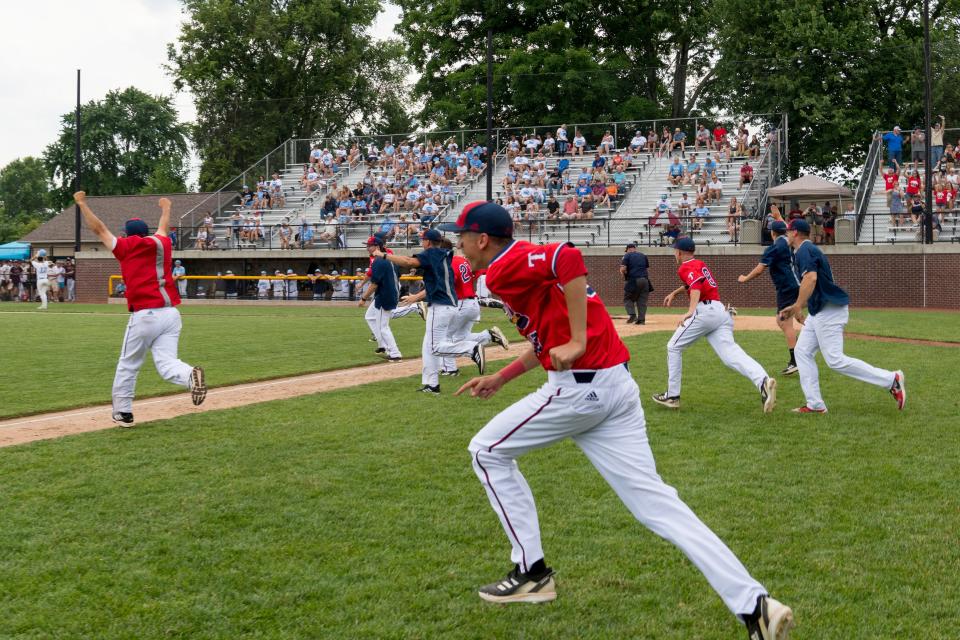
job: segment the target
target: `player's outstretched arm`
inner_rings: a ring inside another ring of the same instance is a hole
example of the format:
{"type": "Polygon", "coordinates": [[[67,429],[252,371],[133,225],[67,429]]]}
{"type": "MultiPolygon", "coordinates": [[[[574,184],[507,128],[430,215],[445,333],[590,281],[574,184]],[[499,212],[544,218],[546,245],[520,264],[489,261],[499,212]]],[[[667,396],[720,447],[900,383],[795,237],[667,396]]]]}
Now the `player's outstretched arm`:
{"type": "Polygon", "coordinates": [[[393,254],[388,254],[378,251],[372,255],[379,258],[385,258],[390,262],[405,268],[419,268],[422,266],[419,260],[413,257],[393,254]]]}
{"type": "Polygon", "coordinates": [[[169,222],[171,210],[171,201],[165,197],[161,197],[158,202],[158,204],[161,210],[161,215],[158,224],[156,235],[167,236],[169,232],[169,222]]]}
{"type": "Polygon", "coordinates": [[[808,271],[802,278],[797,300],[795,303],[785,308],[781,311],[779,316],[781,320],[787,320],[794,317],[803,324],[803,310],[807,303],[815,288],[817,280],[817,273],[814,271],[808,271]]]}
{"type": "Polygon", "coordinates": [[[74,194],[74,199],[76,203],[80,208],[85,225],[100,239],[102,243],[109,251],[113,250],[116,239],[106,226],[94,213],[90,208],[86,201],[86,195],[84,191],[79,191],[74,194]]]}
{"type": "Polygon", "coordinates": [[[738,283],[745,283],[750,281],[760,275],[766,269],[766,265],[762,263],[758,263],[751,272],[746,275],[742,275],[738,276],[738,283]]]}
{"type": "Polygon", "coordinates": [[[400,299],[400,304],[404,306],[408,306],[416,303],[420,301],[425,300],[426,296],[426,290],[424,289],[419,292],[415,294],[407,295],[400,299]]]}
{"type": "Polygon", "coordinates": [[[479,397],[485,399],[492,397],[505,383],[537,366],[539,362],[532,345],[523,354],[511,363],[496,373],[471,379],[457,390],[453,395],[458,396],[469,389],[471,397],[479,397]]]}

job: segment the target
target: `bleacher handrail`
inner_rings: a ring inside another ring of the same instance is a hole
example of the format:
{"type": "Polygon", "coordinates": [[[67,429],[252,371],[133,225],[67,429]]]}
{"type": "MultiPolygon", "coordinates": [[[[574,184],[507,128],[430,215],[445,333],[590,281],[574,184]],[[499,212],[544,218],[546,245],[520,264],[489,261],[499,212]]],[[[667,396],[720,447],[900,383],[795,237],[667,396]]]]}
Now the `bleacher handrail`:
{"type": "Polygon", "coordinates": [[[856,216],[856,235],[858,239],[865,217],[866,211],[879,169],[883,146],[880,132],[874,132],[871,138],[871,143],[868,149],[856,190],[854,196],[854,200],[856,216]]]}

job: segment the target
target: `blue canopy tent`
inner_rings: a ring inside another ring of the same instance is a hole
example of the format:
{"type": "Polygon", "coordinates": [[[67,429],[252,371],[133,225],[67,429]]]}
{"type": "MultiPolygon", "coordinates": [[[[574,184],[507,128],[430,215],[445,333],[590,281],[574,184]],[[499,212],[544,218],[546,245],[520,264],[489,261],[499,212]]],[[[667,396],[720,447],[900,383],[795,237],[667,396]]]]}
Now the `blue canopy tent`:
{"type": "Polygon", "coordinates": [[[11,242],[6,244],[0,245],[0,260],[22,260],[30,257],[30,244],[21,242],[11,242]]]}

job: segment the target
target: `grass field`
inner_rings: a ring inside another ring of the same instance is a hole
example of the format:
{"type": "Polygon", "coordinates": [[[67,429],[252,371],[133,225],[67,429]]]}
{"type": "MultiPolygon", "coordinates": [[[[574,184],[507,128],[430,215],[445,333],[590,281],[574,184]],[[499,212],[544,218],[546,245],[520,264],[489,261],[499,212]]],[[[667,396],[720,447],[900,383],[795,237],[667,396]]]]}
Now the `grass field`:
{"type": "MultiPolygon", "coordinates": [[[[111,430],[0,450],[0,612],[0,637],[23,638],[686,638],[741,638],[742,630],[684,556],[637,524],[576,448],[568,443],[530,454],[520,462],[538,500],[548,562],[558,569],[559,600],[549,605],[500,608],[480,602],[474,587],[500,577],[509,567],[509,546],[469,464],[466,443],[488,418],[541,383],[544,374],[531,371],[490,401],[416,395],[419,378],[406,378],[329,393],[152,423],[129,431],[111,430]]],[[[884,391],[823,371],[822,380],[830,415],[797,417],[787,410],[803,401],[796,378],[781,379],[779,409],[765,417],[750,383],[723,367],[706,344],[698,343],[685,356],[684,407],[673,413],[645,400],[651,441],[661,474],[777,597],[795,608],[800,639],[955,637],[960,628],[956,488],[960,486],[956,349],[850,340],[847,351],[878,366],[906,369],[909,399],[903,414],[884,391]]],[[[646,399],[666,384],[665,333],[630,338],[632,370],[646,399]]],[[[336,341],[368,347],[359,319],[309,316],[298,309],[289,318],[292,345],[304,344],[302,331],[321,340],[335,323],[349,322],[336,341]]],[[[278,324],[262,309],[240,321],[219,313],[187,317],[191,332],[208,341],[226,326],[240,332],[278,324]]],[[[783,365],[783,339],[775,333],[742,332],[737,341],[767,367],[783,365]]],[[[114,350],[85,365],[111,374],[123,319],[101,330],[114,350]]],[[[20,361],[21,386],[48,381],[36,358],[20,361]]],[[[238,374],[253,361],[230,358],[221,375],[238,374]]],[[[196,343],[185,333],[183,353],[215,346],[196,343]]],[[[409,342],[422,329],[412,318],[395,323],[410,326],[409,342]]],[[[71,359],[89,347],[68,348],[71,359]]]]}
{"type": "MultiPolygon", "coordinates": [[[[180,307],[185,322],[179,350],[184,361],[205,366],[210,384],[214,386],[349,367],[379,362],[363,329],[362,310],[353,307],[189,306],[180,307]]],[[[0,385],[0,418],[4,418],[107,402],[128,314],[122,305],[55,305],[46,313],[35,312],[32,305],[0,304],[0,335],[17,336],[0,356],[4,369],[21,372],[16,385],[0,385]]],[[[960,314],[945,312],[852,311],[849,331],[899,337],[960,341],[960,314]]],[[[390,323],[404,356],[419,357],[423,329],[419,316],[414,314],[390,323]]],[[[149,357],[140,375],[136,394],[140,398],[178,392],[177,388],[160,380],[149,357]]],[[[493,324],[507,325],[501,310],[484,309],[481,329],[493,324]]],[[[772,309],[741,309],[744,315],[772,315],[772,309]]],[[[676,309],[651,308],[651,313],[681,312],[676,309]]],[[[768,366],[780,365],[781,357],[768,366]]],[[[613,314],[624,310],[611,307],[613,314]]],[[[508,330],[508,338],[517,335],[508,330]]]]}

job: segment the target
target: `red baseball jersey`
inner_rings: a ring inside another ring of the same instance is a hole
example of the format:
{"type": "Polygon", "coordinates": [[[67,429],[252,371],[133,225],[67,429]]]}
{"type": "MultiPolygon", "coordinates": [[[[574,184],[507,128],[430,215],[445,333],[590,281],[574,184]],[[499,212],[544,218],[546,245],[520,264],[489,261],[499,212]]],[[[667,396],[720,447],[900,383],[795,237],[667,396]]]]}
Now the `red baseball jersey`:
{"type": "Polygon", "coordinates": [[[126,289],[126,296],[129,311],[176,306],[181,302],[176,284],[172,274],[172,244],[168,236],[153,235],[144,237],[132,236],[117,239],[112,252],[119,262],[126,289]]]}
{"type": "Polygon", "coordinates": [[[883,178],[886,191],[892,191],[899,182],[899,176],[892,174],[884,174],[883,178]]]}
{"type": "MultiPolygon", "coordinates": [[[[372,275],[372,265],[376,258],[372,256],[370,256],[368,267],[366,271],[365,276],[368,280],[372,275]]],[[[385,248],[383,253],[390,254],[395,253],[389,248],[385,248]]]]}
{"type": "Polygon", "coordinates": [[[452,259],[452,266],[454,271],[455,289],[456,296],[458,300],[476,297],[474,286],[474,280],[475,278],[469,263],[463,256],[455,255],[452,259]]]}
{"type": "MultiPolygon", "coordinates": [[[[504,309],[521,334],[530,341],[543,367],[552,371],[549,350],[570,341],[569,317],[563,287],[568,282],[587,273],[581,253],[570,244],[535,245],[525,241],[513,241],[491,262],[486,271],[486,285],[504,304],[504,309]]],[[[630,357],[627,349],[619,337],[602,301],[588,285],[587,290],[587,351],[573,364],[573,369],[584,370],[608,368],[628,361],[630,357]]]]}
{"type": "Polygon", "coordinates": [[[680,264],[678,270],[678,274],[681,280],[688,289],[695,289],[700,291],[700,301],[719,301],[718,286],[711,272],[703,261],[692,258],[680,264]]]}

